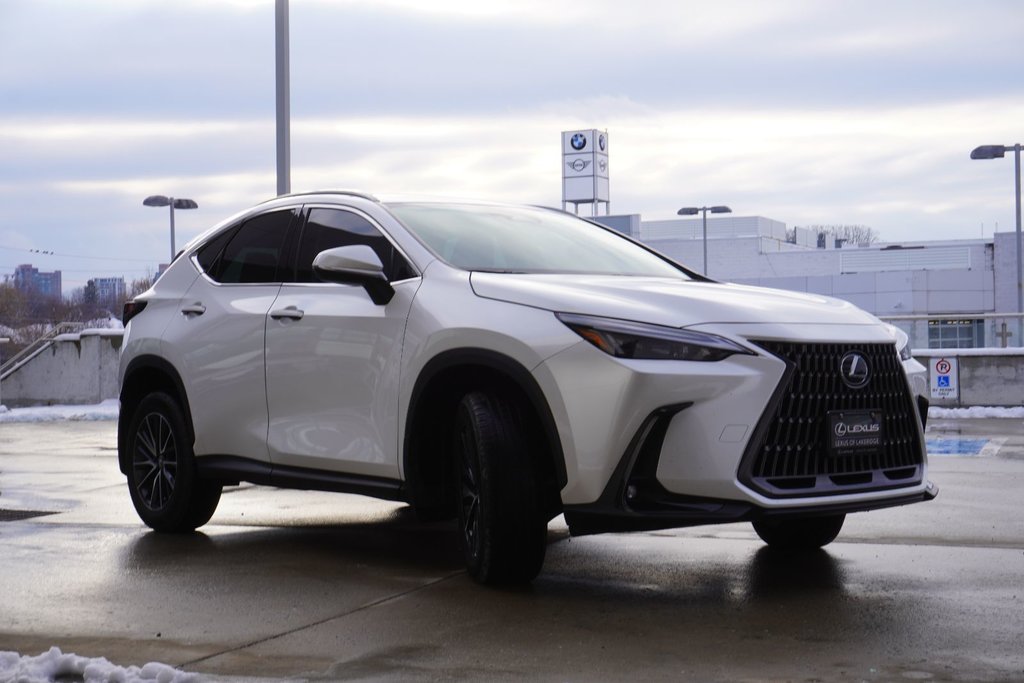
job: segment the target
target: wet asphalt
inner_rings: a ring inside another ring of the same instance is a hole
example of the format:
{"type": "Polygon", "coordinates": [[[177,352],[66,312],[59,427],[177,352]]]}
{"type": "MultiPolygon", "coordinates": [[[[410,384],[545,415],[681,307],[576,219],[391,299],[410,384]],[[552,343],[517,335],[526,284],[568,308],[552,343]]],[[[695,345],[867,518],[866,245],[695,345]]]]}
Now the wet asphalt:
{"type": "Polygon", "coordinates": [[[137,519],[116,464],[115,423],[0,424],[0,649],[35,655],[53,647],[126,666],[161,661],[214,680],[522,680],[567,681],[683,680],[710,681],[1024,681],[1024,423],[1020,420],[933,420],[928,435],[934,449],[950,453],[931,457],[930,476],[942,489],[934,502],[850,516],[839,539],[823,551],[791,557],[763,547],[747,524],[571,539],[559,517],[549,527],[548,557],[542,575],[526,589],[498,590],[479,587],[466,578],[452,525],[421,525],[404,506],[352,496],[242,486],[227,490],[211,523],[192,536],[151,534],[137,519]]]}

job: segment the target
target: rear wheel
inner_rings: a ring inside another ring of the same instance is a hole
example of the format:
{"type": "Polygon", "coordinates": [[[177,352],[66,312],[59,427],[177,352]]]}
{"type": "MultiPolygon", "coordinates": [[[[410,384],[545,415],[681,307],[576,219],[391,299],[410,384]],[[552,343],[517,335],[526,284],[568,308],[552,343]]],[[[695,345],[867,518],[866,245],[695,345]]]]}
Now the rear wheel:
{"type": "Polygon", "coordinates": [[[177,403],[167,394],[155,391],[141,400],[131,419],[128,436],[129,458],[128,481],[132,501],[142,521],[156,531],[171,532],[191,531],[204,524],[212,517],[220,498],[222,488],[219,483],[201,480],[197,474],[194,456],[182,412],[177,403]]]}
{"type": "Polygon", "coordinates": [[[521,420],[515,405],[499,396],[475,391],[465,396],[459,405],[456,416],[454,453],[457,476],[456,490],[459,498],[459,526],[468,572],[478,582],[486,584],[528,583],[539,573],[545,554],[547,521],[541,505],[542,496],[536,475],[533,457],[523,433],[521,420]]]}
{"type": "Polygon", "coordinates": [[[788,519],[764,519],[752,522],[754,529],[760,538],[771,547],[789,550],[808,550],[820,548],[832,542],[839,534],[845,519],[845,514],[828,516],[788,519]]]}

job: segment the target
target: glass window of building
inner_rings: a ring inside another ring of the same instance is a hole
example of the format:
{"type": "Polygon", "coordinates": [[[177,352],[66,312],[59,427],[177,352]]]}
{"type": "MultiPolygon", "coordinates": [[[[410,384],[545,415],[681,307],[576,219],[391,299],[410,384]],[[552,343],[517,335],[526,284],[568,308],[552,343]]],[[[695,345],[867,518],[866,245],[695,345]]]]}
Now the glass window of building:
{"type": "Polygon", "coordinates": [[[962,320],[931,320],[928,324],[928,336],[929,348],[945,349],[962,348],[976,348],[985,346],[984,320],[964,319],[962,320]]]}

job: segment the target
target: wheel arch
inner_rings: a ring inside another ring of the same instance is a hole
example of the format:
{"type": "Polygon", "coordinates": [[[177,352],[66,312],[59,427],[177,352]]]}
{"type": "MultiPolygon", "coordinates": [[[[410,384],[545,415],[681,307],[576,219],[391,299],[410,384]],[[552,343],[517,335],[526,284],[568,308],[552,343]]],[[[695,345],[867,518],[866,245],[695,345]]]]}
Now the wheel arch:
{"type": "Polygon", "coordinates": [[[120,410],[117,433],[118,443],[118,459],[121,472],[127,474],[128,469],[127,456],[127,433],[134,407],[148,394],[157,391],[163,391],[177,401],[184,415],[188,438],[194,443],[195,434],[187,395],[183,381],[173,365],[161,357],[153,355],[142,355],[133,359],[126,368],[120,391],[120,410]]]}
{"type": "Polygon", "coordinates": [[[454,425],[454,414],[463,395],[474,390],[498,391],[515,401],[521,409],[537,448],[532,449],[547,489],[547,509],[553,517],[561,508],[560,492],[568,480],[563,450],[554,418],[541,387],[529,371],[517,361],[501,353],[480,348],[461,348],[444,351],[428,361],[418,376],[410,397],[402,450],[404,478],[407,482],[409,499],[425,518],[442,518],[452,515],[454,508],[448,508],[455,499],[452,489],[450,454],[445,449],[447,436],[454,425]]]}

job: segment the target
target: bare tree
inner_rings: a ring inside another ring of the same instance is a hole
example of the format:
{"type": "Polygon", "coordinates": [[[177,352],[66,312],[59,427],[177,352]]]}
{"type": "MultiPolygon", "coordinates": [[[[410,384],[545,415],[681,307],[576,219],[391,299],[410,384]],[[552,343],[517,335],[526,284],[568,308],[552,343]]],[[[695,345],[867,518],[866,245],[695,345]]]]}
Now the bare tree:
{"type": "Polygon", "coordinates": [[[842,240],[848,244],[855,244],[861,246],[865,246],[877,243],[880,239],[880,235],[871,227],[864,225],[816,225],[800,226],[819,234],[823,234],[834,239],[842,240]]]}

